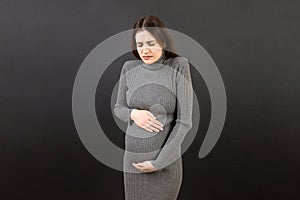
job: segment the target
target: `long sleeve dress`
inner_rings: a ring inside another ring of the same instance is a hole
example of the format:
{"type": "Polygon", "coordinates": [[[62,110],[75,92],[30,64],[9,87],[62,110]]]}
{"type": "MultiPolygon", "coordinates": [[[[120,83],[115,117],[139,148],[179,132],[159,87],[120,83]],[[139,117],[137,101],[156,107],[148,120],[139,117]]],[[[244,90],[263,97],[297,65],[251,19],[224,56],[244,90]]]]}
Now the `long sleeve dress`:
{"type": "Polygon", "coordinates": [[[176,200],[179,193],[182,181],[182,167],[181,144],[188,131],[192,128],[192,117],[193,91],[189,64],[187,59],[183,57],[176,57],[167,59],[162,55],[157,61],[151,64],[147,64],[140,60],[134,60],[126,61],[122,68],[119,83],[117,99],[114,109],[115,115],[124,122],[127,123],[127,127],[125,137],[125,151],[123,165],[125,200],[176,200]],[[130,116],[132,109],[147,110],[151,112],[163,125],[163,131],[155,132],[150,132],[138,126],[131,120],[130,116]],[[152,172],[141,172],[132,165],[133,162],[137,163],[151,160],[152,165],[159,170],[152,172]]]}

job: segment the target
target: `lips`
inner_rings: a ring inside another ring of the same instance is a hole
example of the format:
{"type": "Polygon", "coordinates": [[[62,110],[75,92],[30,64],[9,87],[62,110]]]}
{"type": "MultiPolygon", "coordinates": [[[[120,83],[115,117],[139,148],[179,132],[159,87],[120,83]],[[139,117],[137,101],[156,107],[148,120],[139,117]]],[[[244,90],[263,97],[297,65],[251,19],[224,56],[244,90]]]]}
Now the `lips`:
{"type": "Polygon", "coordinates": [[[152,58],[154,56],[143,56],[143,59],[148,60],[152,58]]]}

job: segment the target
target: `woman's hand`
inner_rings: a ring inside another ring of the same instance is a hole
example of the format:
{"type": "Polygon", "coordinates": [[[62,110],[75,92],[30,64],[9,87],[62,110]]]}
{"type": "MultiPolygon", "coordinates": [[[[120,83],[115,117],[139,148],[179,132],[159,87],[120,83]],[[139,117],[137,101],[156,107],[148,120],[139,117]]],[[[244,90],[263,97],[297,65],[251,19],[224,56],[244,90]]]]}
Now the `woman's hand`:
{"type": "Polygon", "coordinates": [[[158,170],[152,165],[153,164],[149,161],[145,161],[141,163],[132,163],[133,166],[142,172],[153,172],[158,170]]]}
{"type": "Polygon", "coordinates": [[[163,124],[160,123],[152,113],[146,110],[141,110],[133,109],[131,112],[131,118],[135,123],[138,126],[150,132],[156,131],[154,132],[159,132],[159,130],[163,130],[163,124]]]}

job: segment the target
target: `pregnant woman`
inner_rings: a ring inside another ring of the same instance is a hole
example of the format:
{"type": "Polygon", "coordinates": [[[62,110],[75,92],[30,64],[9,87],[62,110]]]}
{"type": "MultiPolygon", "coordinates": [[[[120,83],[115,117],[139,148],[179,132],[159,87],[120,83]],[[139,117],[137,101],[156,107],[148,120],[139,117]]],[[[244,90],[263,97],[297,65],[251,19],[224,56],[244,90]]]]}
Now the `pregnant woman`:
{"type": "Polygon", "coordinates": [[[119,83],[117,101],[114,107],[114,112],[116,116],[127,124],[125,139],[124,170],[124,187],[126,200],[176,200],[180,190],[183,176],[181,150],[181,144],[188,131],[192,128],[192,123],[193,91],[189,63],[187,59],[177,55],[171,39],[163,23],[158,17],[152,16],[146,16],[138,19],[134,24],[133,28],[132,43],[133,53],[137,60],[126,61],[122,68],[119,83]]]}

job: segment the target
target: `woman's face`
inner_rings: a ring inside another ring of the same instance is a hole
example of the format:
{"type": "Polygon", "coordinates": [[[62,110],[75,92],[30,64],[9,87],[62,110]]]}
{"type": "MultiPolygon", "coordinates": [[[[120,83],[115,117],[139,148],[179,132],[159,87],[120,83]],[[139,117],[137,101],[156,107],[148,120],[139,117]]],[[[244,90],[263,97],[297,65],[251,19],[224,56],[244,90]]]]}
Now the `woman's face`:
{"type": "Polygon", "coordinates": [[[147,64],[151,64],[155,62],[161,57],[163,50],[161,46],[149,31],[145,30],[140,30],[142,31],[138,31],[135,36],[136,42],[137,51],[138,51],[140,57],[143,61],[143,62],[147,64]]]}

